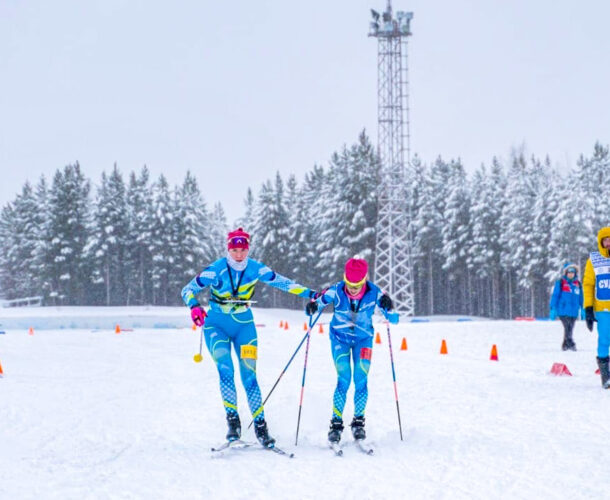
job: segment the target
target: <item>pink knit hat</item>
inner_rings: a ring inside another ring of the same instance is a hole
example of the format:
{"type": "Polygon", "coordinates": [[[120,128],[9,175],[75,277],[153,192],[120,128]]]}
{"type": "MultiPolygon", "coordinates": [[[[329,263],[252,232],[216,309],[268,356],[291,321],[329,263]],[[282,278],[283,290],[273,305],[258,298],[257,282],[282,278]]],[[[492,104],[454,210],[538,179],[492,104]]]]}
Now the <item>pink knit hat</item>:
{"type": "Polygon", "coordinates": [[[360,285],[364,283],[366,280],[368,272],[368,264],[364,259],[352,258],[346,262],[345,268],[344,279],[348,284],[360,285]]]}
{"type": "Polygon", "coordinates": [[[236,230],[228,233],[227,241],[228,249],[238,248],[249,249],[249,244],[250,234],[246,233],[241,227],[236,230]]]}

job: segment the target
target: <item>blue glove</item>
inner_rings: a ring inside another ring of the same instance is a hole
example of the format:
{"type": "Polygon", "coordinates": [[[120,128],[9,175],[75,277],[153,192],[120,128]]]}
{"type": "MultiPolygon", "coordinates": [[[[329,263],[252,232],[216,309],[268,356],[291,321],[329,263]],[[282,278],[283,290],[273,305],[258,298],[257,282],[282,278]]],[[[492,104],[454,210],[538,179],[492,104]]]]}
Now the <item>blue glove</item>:
{"type": "Polygon", "coordinates": [[[557,317],[557,313],[555,309],[553,308],[550,309],[549,319],[551,320],[555,320],[557,317]]]}
{"type": "Polygon", "coordinates": [[[586,313],[584,309],[585,308],[581,308],[581,310],[580,319],[584,321],[586,318],[586,313]]]}
{"type": "Polygon", "coordinates": [[[387,312],[386,315],[386,317],[391,324],[398,324],[399,320],[399,314],[396,312],[387,312]]]}

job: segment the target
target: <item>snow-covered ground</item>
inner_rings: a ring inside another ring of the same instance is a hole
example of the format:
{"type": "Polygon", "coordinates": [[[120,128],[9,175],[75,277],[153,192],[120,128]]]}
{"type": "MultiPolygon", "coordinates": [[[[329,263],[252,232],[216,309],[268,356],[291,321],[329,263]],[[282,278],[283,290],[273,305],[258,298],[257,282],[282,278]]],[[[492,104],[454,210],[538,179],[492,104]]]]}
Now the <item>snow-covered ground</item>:
{"type": "MultiPolygon", "coordinates": [[[[370,376],[366,427],[375,455],[367,456],[353,448],[346,428],[344,457],[335,457],[325,443],[335,379],[327,332],[312,334],[298,447],[294,446],[304,355],[304,346],[265,406],[269,428],[279,445],[297,455],[291,460],[260,449],[235,450],[222,457],[213,457],[208,449],[222,443],[226,430],[216,370],[207,351],[198,365],[192,361],[199,348],[199,333],[188,329],[138,329],[116,335],[112,329],[37,330],[30,336],[25,328],[0,334],[0,359],[5,375],[0,380],[0,499],[160,499],[487,498],[599,498],[609,488],[610,391],[603,391],[595,371],[595,337],[578,321],[575,336],[579,351],[562,353],[560,322],[479,321],[406,323],[391,327],[404,437],[400,442],[385,325],[378,326],[383,344],[375,345],[370,376]],[[548,374],[553,362],[566,363],[573,377],[556,377],[548,374]],[[492,344],[498,345],[499,362],[488,360],[492,344]],[[449,355],[439,355],[441,340],[446,338],[449,355]],[[399,351],[403,336],[407,339],[408,351],[399,351]]],[[[303,315],[293,311],[255,310],[259,331],[259,382],[265,396],[303,336],[303,315]],[[289,320],[290,330],[279,329],[279,320],[289,320]]],[[[249,422],[245,396],[236,375],[243,427],[249,422]]],[[[352,420],[352,403],[345,410],[345,420],[352,420]]],[[[252,429],[243,437],[254,439],[252,429]]]]}

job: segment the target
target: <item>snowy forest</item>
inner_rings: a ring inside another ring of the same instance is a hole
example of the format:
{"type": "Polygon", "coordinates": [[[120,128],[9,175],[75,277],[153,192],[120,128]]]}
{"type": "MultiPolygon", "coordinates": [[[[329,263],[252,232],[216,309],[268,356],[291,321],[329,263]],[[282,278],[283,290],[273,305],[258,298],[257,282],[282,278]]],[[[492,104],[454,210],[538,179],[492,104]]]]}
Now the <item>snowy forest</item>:
{"type": "MultiPolygon", "coordinates": [[[[265,180],[256,192],[244,187],[243,216],[230,224],[221,205],[208,206],[193,175],[188,172],[182,184],[171,187],[164,176],[152,180],[146,166],[125,178],[117,165],[95,183],[85,177],[78,163],[57,170],[51,181],[42,176],[35,186],[27,182],[14,200],[3,207],[0,217],[0,287],[5,300],[42,295],[44,305],[179,305],[181,288],[205,266],[225,254],[226,231],[241,226],[252,235],[250,256],[303,284],[317,289],[341,279],[344,261],[357,254],[368,260],[374,273],[379,161],[372,143],[363,130],[354,144],[332,154],[327,166],[314,165],[299,182],[294,175],[265,180]]],[[[540,159],[515,152],[507,163],[494,158],[468,176],[460,161],[439,158],[428,164],[415,156],[407,177],[404,221],[410,227],[416,315],[465,314],[494,318],[547,315],[550,289],[566,260],[577,262],[582,270],[589,252],[596,248],[595,236],[599,228],[609,224],[610,156],[608,147],[597,143],[590,156],[581,156],[572,172],[559,173],[548,158],[540,159]]],[[[258,307],[303,307],[303,301],[260,284],[254,298],[258,307]]]]}

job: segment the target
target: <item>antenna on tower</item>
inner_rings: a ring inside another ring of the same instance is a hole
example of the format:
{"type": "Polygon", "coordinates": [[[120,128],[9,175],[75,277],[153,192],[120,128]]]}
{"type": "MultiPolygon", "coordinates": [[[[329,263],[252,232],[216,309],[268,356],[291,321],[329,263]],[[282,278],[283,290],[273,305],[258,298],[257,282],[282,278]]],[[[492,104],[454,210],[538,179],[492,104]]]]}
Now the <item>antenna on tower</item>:
{"type": "Polygon", "coordinates": [[[410,130],[408,96],[407,39],[412,35],[410,25],[414,13],[398,11],[394,18],[390,0],[388,0],[386,9],[381,15],[371,8],[372,21],[369,26],[369,36],[378,38],[378,154],[381,162],[378,198],[378,214],[376,232],[376,248],[375,281],[382,289],[390,294],[398,311],[408,315],[414,315],[414,302],[412,264],[412,242],[409,225],[407,176],[410,172],[410,130]]]}

